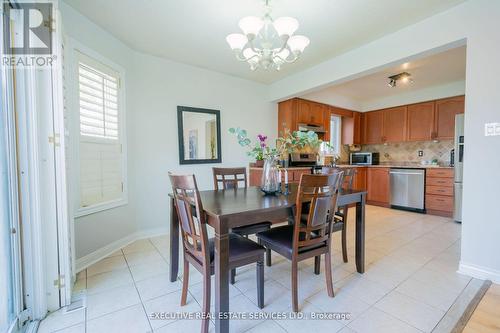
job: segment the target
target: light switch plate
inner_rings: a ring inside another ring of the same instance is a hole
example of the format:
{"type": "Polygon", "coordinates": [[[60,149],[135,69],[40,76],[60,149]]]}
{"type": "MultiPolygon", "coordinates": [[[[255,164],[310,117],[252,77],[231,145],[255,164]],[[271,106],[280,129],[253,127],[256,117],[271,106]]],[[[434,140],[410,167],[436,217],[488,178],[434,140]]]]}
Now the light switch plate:
{"type": "Polygon", "coordinates": [[[500,136],[500,123],[486,123],[485,126],[485,136],[500,136]]]}

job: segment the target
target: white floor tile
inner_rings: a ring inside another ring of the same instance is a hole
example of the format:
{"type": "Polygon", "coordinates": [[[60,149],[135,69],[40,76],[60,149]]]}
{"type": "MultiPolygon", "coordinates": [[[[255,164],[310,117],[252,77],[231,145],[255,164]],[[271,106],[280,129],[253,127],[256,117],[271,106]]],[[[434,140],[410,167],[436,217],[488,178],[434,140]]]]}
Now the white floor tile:
{"type": "MultiPolygon", "coordinates": [[[[188,289],[190,293],[196,300],[199,304],[203,304],[203,283],[201,282],[196,284],[190,285],[188,289]]],[[[210,292],[211,292],[210,298],[211,302],[211,306],[213,307],[215,303],[215,278],[213,275],[211,278],[211,288],[210,292]]],[[[229,297],[232,298],[236,296],[241,294],[241,291],[232,285],[230,283],[229,288],[229,297]]]]}
{"type": "Polygon", "coordinates": [[[139,240],[126,246],[122,250],[125,255],[131,253],[147,251],[153,251],[156,249],[155,248],[149,239],[142,239],[144,240],[139,240]]]}
{"type": "MultiPolygon", "coordinates": [[[[161,327],[154,330],[154,333],[181,333],[200,332],[202,324],[201,320],[178,320],[161,327]]],[[[215,332],[215,328],[214,324],[210,321],[209,329],[209,333],[215,332]]]]}
{"type": "Polygon", "coordinates": [[[340,289],[340,292],[345,292],[349,293],[367,303],[371,305],[375,304],[379,300],[392,290],[392,289],[386,286],[370,280],[361,276],[360,274],[355,275],[355,274],[339,282],[334,286],[340,289]]]}
{"type": "Polygon", "coordinates": [[[85,322],[85,309],[75,311],[68,313],[65,312],[65,309],[61,309],[59,310],[48,314],[46,318],[40,323],[38,330],[41,333],[52,332],[80,324],[85,322]]]}
{"type": "Polygon", "coordinates": [[[188,294],[186,306],[180,306],[181,296],[181,291],[176,291],[163,296],[158,297],[148,301],[144,302],[145,309],[151,325],[155,329],[162,327],[177,320],[176,318],[170,318],[160,317],[160,320],[153,316],[154,313],[162,313],[166,314],[179,312],[182,313],[186,313],[201,312],[201,307],[192,296],[188,294]]]}
{"type": "Polygon", "coordinates": [[[97,274],[127,268],[127,264],[123,256],[115,256],[103,259],[87,268],[87,278],[97,274]]]}
{"type": "Polygon", "coordinates": [[[324,311],[315,306],[309,303],[304,303],[299,309],[306,318],[300,319],[296,319],[278,320],[275,322],[287,331],[287,332],[292,333],[317,332],[332,332],[332,333],[340,331],[345,326],[343,322],[338,320],[324,320],[310,319],[311,313],[320,313],[324,311]]]}
{"type": "Polygon", "coordinates": [[[92,276],[87,279],[87,290],[88,294],[93,294],[118,287],[128,285],[134,282],[128,268],[116,270],[98,274],[92,276]]]}
{"type": "Polygon", "coordinates": [[[168,274],[169,272],[168,264],[165,261],[160,263],[153,264],[149,263],[136,265],[129,268],[132,274],[133,279],[137,282],[156,276],[161,275],[168,274]]]}
{"type": "Polygon", "coordinates": [[[134,266],[142,264],[166,265],[166,262],[157,250],[149,251],[134,252],[125,254],[126,261],[129,266],[134,266]]]}
{"type": "Polygon", "coordinates": [[[440,319],[444,316],[445,312],[409,297],[398,292],[394,291],[385,297],[375,305],[376,308],[385,312],[425,332],[431,332],[434,327],[436,326],[440,319]]]}
{"type": "Polygon", "coordinates": [[[180,281],[170,282],[169,275],[167,274],[162,274],[137,282],[136,286],[139,292],[139,294],[143,302],[172,292],[180,290],[182,288],[182,284],[180,281]]]}
{"type": "Polygon", "coordinates": [[[245,333],[259,333],[263,332],[282,333],[286,333],[286,331],[274,321],[272,320],[267,320],[261,323],[260,323],[254,327],[249,330],[245,331],[245,333]]]}
{"type": "Polygon", "coordinates": [[[419,330],[375,308],[371,308],[348,325],[348,327],[359,333],[422,333],[419,330]]]}
{"type": "Polygon", "coordinates": [[[144,333],[152,331],[141,303],[100,317],[89,321],[87,325],[87,333],[120,333],[124,332],[131,333],[144,333]]]}
{"type": "Polygon", "coordinates": [[[370,305],[355,296],[348,293],[340,291],[333,298],[329,297],[327,293],[323,292],[318,293],[307,299],[306,301],[316,306],[322,310],[322,311],[329,312],[343,313],[348,314],[349,318],[343,323],[346,324],[354,319],[360,315],[370,307],[370,305]]]}
{"type": "Polygon", "coordinates": [[[85,327],[85,323],[81,323],[79,324],[65,328],[61,330],[56,331],[53,333],[86,333],[85,327]]]}
{"type": "Polygon", "coordinates": [[[103,315],[108,314],[127,307],[140,303],[139,296],[133,283],[125,286],[111,289],[103,292],[87,296],[87,320],[93,319],[103,315]]]}

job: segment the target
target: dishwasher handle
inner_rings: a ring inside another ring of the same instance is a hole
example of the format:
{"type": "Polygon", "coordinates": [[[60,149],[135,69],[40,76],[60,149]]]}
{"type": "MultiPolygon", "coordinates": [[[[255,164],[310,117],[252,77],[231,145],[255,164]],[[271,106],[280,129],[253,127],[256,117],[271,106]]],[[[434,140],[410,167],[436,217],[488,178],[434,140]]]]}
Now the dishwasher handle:
{"type": "Polygon", "coordinates": [[[423,173],[421,172],[407,172],[393,171],[389,171],[390,174],[395,174],[412,175],[423,175],[423,173]]]}

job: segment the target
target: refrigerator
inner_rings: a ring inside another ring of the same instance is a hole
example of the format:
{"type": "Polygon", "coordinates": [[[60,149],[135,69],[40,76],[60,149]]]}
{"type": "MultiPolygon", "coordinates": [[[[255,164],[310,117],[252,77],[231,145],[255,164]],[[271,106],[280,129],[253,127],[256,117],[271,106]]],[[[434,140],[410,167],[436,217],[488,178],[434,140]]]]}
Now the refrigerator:
{"type": "Polygon", "coordinates": [[[462,223],[462,203],[463,181],[463,174],[464,152],[464,114],[457,114],[455,118],[455,137],[454,142],[455,152],[454,175],[454,221],[462,223]]]}

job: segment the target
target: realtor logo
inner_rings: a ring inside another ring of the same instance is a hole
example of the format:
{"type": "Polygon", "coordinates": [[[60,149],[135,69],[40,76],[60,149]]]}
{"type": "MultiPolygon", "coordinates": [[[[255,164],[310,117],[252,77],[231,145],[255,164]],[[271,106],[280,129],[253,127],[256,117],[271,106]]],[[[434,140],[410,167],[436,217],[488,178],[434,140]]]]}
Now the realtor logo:
{"type": "Polygon", "coordinates": [[[3,7],[5,15],[4,24],[4,55],[52,55],[51,20],[53,5],[52,3],[33,3],[23,2],[12,4],[9,2],[4,2],[3,7]],[[12,29],[13,23],[19,29],[12,29]]]}

